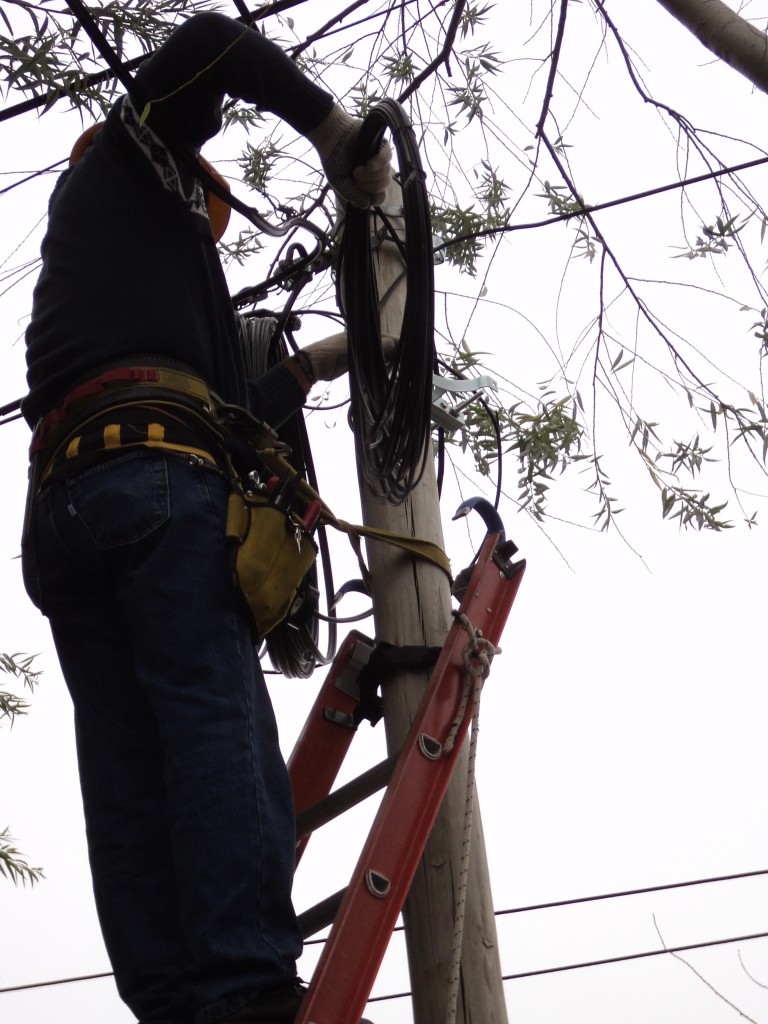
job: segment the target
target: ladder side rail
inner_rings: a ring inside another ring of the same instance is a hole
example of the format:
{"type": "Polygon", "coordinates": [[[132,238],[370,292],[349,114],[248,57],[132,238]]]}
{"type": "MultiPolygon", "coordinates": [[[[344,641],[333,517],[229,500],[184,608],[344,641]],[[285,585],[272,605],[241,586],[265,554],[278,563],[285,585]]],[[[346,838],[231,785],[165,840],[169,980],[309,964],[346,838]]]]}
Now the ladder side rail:
{"type": "MultiPolygon", "coordinates": [[[[366,663],[373,647],[373,641],[353,629],[348,635],[340,647],[314,703],[287,763],[293,794],[295,812],[297,816],[328,796],[355,734],[352,716],[359,702],[359,692],[355,683],[361,666],[366,663]],[[328,716],[331,709],[334,713],[333,720],[328,716]]],[[[305,834],[297,843],[297,864],[304,852],[310,836],[305,834]]]]}
{"type": "MultiPolygon", "coordinates": [[[[460,622],[454,621],[417,713],[327,940],[295,1024],[356,1024],[360,1019],[443,797],[471,720],[471,707],[464,716],[450,752],[442,750],[435,759],[432,740],[442,746],[456,717],[464,673],[463,653],[469,637],[460,622]]],[[[499,568],[493,562],[498,534],[486,538],[460,609],[487,640],[496,646],[522,579],[525,563],[499,568]]]]}

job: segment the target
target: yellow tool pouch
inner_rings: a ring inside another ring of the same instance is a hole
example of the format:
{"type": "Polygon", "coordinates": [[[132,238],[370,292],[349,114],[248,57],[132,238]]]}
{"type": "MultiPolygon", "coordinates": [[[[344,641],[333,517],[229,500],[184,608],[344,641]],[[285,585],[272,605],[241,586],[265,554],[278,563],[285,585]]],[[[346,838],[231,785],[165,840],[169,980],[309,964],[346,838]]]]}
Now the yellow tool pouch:
{"type": "Polygon", "coordinates": [[[234,549],[234,572],[237,583],[250,609],[259,638],[263,638],[289,614],[300,584],[316,558],[317,548],[299,517],[278,507],[265,496],[253,492],[236,489],[229,495],[226,534],[234,549]]]}

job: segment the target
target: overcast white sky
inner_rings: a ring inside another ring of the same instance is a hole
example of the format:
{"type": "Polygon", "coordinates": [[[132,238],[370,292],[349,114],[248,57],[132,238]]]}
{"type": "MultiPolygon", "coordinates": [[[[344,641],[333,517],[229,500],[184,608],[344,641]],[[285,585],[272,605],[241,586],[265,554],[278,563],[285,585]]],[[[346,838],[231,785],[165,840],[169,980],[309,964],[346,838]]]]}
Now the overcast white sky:
{"type": "MultiPolygon", "coordinates": [[[[621,518],[628,541],[557,522],[541,528],[504,501],[501,513],[529,566],[483,697],[479,760],[479,788],[496,910],[768,868],[768,758],[764,644],[766,525],[718,534],[684,534],[659,518],[659,501],[626,458],[626,440],[609,418],[602,438],[625,510],[621,518]]],[[[43,675],[29,716],[0,734],[0,827],[7,823],[32,863],[44,866],[47,880],[30,890],[0,880],[0,988],[109,971],[93,910],[82,827],[69,702],[45,624],[24,596],[17,557],[23,507],[28,432],[17,422],[0,431],[4,476],[0,563],[1,650],[34,652],[43,675]]],[[[728,1024],[744,1018],[768,1024],[768,942],[762,939],[684,953],[690,967],[669,955],[508,981],[504,988],[514,1024],[681,1024],[728,1024]]],[[[498,917],[501,963],[506,975],[768,931],[768,875],[730,882],[498,917]]],[[[566,228],[515,237],[497,258],[486,282],[489,302],[466,331],[473,347],[494,352],[489,361],[500,377],[538,381],[548,369],[524,325],[525,311],[537,310],[566,347],[591,314],[595,271],[584,263],[566,270],[566,228]]],[[[706,126],[765,145],[766,102],[731,71],[711,68],[708,56],[653,0],[638,0],[620,21],[646,62],[654,95],[706,126]]],[[[573,159],[592,189],[590,202],[670,181],[668,161],[657,167],[657,138],[639,105],[627,117],[623,80],[615,78],[616,101],[580,123],[573,159]]],[[[0,995],[0,1020],[9,1024],[127,1024],[132,1018],[106,979],[0,995]]],[[[599,224],[642,276],[668,278],[676,199],[603,214],[599,224]]],[[[362,839],[364,809],[354,826],[337,826],[314,842],[297,878],[296,901],[300,909],[343,884],[362,839]]],[[[356,499],[344,412],[313,416],[312,435],[322,490],[338,514],[355,519],[356,499]]],[[[66,154],[73,133],[71,118],[54,145],[51,121],[3,124],[2,172],[30,170],[66,154]]],[[[21,332],[30,289],[24,285],[3,299],[3,404],[25,390],[21,332]]],[[[738,364],[750,327],[702,302],[693,334],[718,360],[738,364]]],[[[5,259],[43,212],[48,183],[1,197],[5,259]]],[[[275,679],[271,686],[287,756],[303,722],[318,682],[275,679]]],[[[442,512],[448,553],[458,569],[481,538],[478,524],[451,523],[458,487],[449,472],[442,512]]],[[[395,936],[373,996],[409,988],[401,937],[395,936]]],[[[408,1000],[372,1004],[368,1013],[377,1024],[408,1024],[408,1000]]],[[[357,738],[356,768],[383,756],[383,735],[366,727],[357,738]]],[[[586,507],[574,484],[567,484],[558,501],[559,514],[586,507]]],[[[335,541],[338,581],[356,573],[350,554],[335,541]]],[[[474,296],[481,284],[438,276],[438,286],[474,296]]],[[[471,304],[454,300],[452,327],[460,336],[471,304]]],[[[766,172],[754,172],[748,183],[765,196],[766,172]]],[[[308,977],[315,954],[311,946],[300,969],[308,977]]],[[[660,387],[648,394],[663,407],[666,394],[660,387]]],[[[508,464],[507,492],[514,493],[514,469],[508,464]]]]}

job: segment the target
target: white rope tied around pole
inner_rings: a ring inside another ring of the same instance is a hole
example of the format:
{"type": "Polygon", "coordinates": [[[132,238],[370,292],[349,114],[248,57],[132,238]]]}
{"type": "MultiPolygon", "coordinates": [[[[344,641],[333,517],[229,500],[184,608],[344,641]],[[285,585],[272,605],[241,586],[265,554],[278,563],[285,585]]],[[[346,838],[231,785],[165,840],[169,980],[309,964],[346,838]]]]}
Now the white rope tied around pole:
{"type": "Polygon", "coordinates": [[[463,651],[464,673],[460,705],[444,746],[444,752],[448,755],[453,749],[457,732],[465,717],[470,695],[473,702],[467,774],[467,783],[462,841],[454,915],[454,930],[451,968],[445,1024],[455,1024],[460,980],[461,950],[462,945],[475,791],[475,763],[479,725],[480,697],[483,684],[490,672],[491,660],[499,650],[481,636],[464,613],[454,613],[468,634],[469,640],[463,651]]]}

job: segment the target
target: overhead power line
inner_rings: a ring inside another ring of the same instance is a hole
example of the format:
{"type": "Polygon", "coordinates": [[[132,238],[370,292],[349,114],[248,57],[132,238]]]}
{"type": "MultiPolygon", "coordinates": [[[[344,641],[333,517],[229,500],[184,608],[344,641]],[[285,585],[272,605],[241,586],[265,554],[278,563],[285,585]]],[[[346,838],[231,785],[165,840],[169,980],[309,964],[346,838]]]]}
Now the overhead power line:
{"type": "MultiPolygon", "coordinates": [[[[541,910],[552,909],[598,901],[671,890],[682,888],[768,875],[768,869],[760,869],[752,871],[743,872],[659,885],[554,901],[523,906],[514,908],[498,910],[494,912],[496,917],[541,910]]],[[[307,941],[306,945],[323,943],[325,939],[321,938],[307,941]]],[[[403,930],[401,925],[394,930],[399,931],[403,930]]]]}
{"type": "MultiPolygon", "coordinates": [[[[501,980],[508,981],[598,966],[602,966],[663,955],[671,955],[693,950],[716,947],[723,945],[768,938],[768,931],[735,937],[724,938],[622,955],[614,957],[537,969],[529,971],[503,975],[501,980]]],[[[111,971],[94,974],[1,988],[0,994],[22,991],[63,984],[108,978],[113,976],[111,971]]],[[[410,997],[410,990],[378,996],[369,997],[370,1003],[410,997]]]]}
{"type": "MultiPolygon", "coordinates": [[[[757,939],[768,938],[768,932],[764,932],[737,937],[721,939],[672,947],[615,957],[566,965],[501,976],[503,981],[511,981],[541,975],[590,967],[607,965],[632,960],[668,954],[673,955],[682,952],[757,939]]],[[[369,1003],[379,1002],[410,997],[412,993],[409,990],[385,995],[370,997],[369,1003]]]]}
{"type": "Polygon", "coordinates": [[[687,887],[768,875],[768,869],[760,869],[753,871],[724,875],[641,888],[632,889],[602,894],[537,904],[510,909],[496,911],[496,916],[520,913],[537,910],[549,909],[590,902],[677,889],[687,887]]]}
{"type": "MultiPolygon", "coordinates": [[[[768,869],[759,869],[753,871],[717,876],[583,897],[537,904],[511,909],[495,911],[495,916],[555,908],[583,903],[670,890],[687,887],[768,875],[768,869]]],[[[514,980],[519,978],[629,960],[736,942],[768,937],[768,932],[740,937],[715,940],[691,945],[657,950],[571,965],[540,969],[536,971],[504,976],[504,980],[514,980]]],[[[0,994],[111,977],[111,971],[81,976],[29,983],[22,985],[0,988],[0,994]]],[[[375,999],[400,998],[411,993],[401,993],[396,995],[377,997],[375,999]]],[[[326,941],[321,939],[307,941],[305,945],[317,944],[326,941]]]]}
{"type": "Polygon", "coordinates": [[[542,975],[616,963],[668,954],[675,954],[687,951],[759,939],[768,938],[768,932],[763,932],[736,937],[711,940],[698,943],[694,943],[608,958],[517,973],[503,976],[503,981],[508,981],[542,975]]]}

